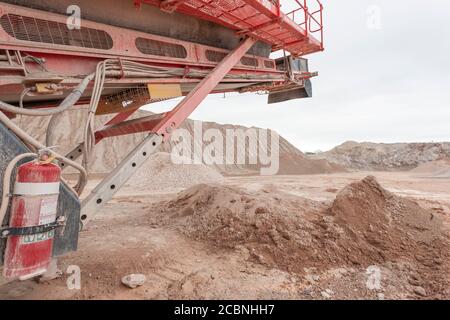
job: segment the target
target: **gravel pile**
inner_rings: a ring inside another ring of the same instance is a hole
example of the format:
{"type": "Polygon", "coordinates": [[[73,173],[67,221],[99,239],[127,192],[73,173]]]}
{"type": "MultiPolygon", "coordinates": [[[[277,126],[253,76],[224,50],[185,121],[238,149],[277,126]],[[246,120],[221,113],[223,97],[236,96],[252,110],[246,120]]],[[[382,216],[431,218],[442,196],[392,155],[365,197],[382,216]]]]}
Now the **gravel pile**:
{"type": "Polygon", "coordinates": [[[169,153],[160,152],[152,155],[134,176],[129,180],[128,185],[138,192],[152,190],[158,191],[169,190],[184,189],[202,183],[221,183],[224,179],[222,175],[213,168],[202,164],[174,164],[169,153]]]}

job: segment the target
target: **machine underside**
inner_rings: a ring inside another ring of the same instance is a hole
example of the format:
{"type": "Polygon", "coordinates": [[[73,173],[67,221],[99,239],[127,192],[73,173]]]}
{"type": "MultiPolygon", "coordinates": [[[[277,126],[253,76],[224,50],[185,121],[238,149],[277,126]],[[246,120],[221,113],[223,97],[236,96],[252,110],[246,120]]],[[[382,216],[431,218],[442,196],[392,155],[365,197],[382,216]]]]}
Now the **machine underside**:
{"type": "MultiPolygon", "coordinates": [[[[101,128],[93,128],[91,123],[86,123],[84,142],[74,147],[70,153],[56,158],[62,170],[78,158],[83,158],[84,176],[88,171],[89,157],[96,143],[110,137],[143,132],[150,133],[98,187],[81,202],[73,189],[65,184],[61,187],[57,215],[66,217],[65,227],[56,233],[53,255],[57,256],[76,249],[78,232],[144,162],[196,108],[208,94],[231,92],[263,92],[269,95],[268,104],[312,96],[311,78],[318,74],[308,70],[308,62],[303,55],[323,50],[322,29],[322,5],[315,11],[308,11],[306,2],[294,0],[298,8],[287,14],[281,12],[278,1],[232,0],[205,1],[201,0],[180,1],[124,0],[114,2],[106,0],[90,1],[10,0],[0,2],[0,112],[3,116],[0,126],[1,150],[0,177],[13,157],[26,152],[37,152],[44,147],[33,142],[17,132],[9,121],[22,112],[57,110],[89,105],[89,117],[107,114],[115,115],[101,128]],[[141,106],[178,97],[185,97],[171,111],[139,119],[127,120],[141,106]],[[285,54],[276,60],[269,57],[272,51],[285,50],[285,54]],[[296,15],[304,18],[299,24],[295,22],[296,15]],[[81,9],[81,20],[77,20],[77,8],[81,9]],[[320,35],[318,40],[311,34],[320,35]]],[[[3,220],[3,226],[7,226],[10,218],[7,214],[3,220]]],[[[6,240],[0,241],[0,254],[6,240]]]]}

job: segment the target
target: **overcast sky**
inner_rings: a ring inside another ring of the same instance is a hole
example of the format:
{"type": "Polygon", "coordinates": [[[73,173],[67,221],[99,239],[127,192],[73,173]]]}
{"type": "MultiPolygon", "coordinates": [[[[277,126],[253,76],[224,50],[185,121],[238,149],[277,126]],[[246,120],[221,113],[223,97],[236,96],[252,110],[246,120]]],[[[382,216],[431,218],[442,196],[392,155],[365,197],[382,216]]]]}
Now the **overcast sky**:
{"type": "MultiPolygon", "coordinates": [[[[421,1],[417,0],[324,0],[325,52],[309,55],[311,71],[319,71],[319,77],[313,79],[313,98],[291,101],[267,106],[267,96],[254,94],[233,94],[209,96],[192,115],[193,119],[262,127],[274,129],[303,151],[327,150],[348,140],[383,142],[450,141],[450,1],[444,0],[421,1]],[[380,13],[380,25],[377,24],[376,12],[380,13]]],[[[168,107],[164,105],[157,109],[168,107]]]]}

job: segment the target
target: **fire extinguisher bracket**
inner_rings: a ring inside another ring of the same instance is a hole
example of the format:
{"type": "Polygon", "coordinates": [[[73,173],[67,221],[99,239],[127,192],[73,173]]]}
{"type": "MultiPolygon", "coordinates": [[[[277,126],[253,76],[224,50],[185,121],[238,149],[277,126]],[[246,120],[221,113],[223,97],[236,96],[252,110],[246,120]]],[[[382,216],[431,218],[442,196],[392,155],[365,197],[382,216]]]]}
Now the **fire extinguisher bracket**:
{"type": "MultiPolygon", "coordinates": [[[[55,229],[65,226],[65,219],[58,219],[57,221],[47,224],[35,226],[23,227],[6,227],[0,228],[0,238],[6,238],[12,236],[24,236],[38,234],[48,232],[55,229]]],[[[64,217],[59,217],[62,218],[64,217]]]]}

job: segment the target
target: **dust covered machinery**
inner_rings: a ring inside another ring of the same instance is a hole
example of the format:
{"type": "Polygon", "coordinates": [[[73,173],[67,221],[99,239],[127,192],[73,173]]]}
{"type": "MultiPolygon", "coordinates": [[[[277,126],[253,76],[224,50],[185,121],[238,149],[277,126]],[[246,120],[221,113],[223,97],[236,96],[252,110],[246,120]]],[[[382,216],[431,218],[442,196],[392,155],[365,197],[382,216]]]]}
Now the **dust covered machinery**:
{"type": "Polygon", "coordinates": [[[106,0],[59,0],[10,0],[0,2],[0,169],[2,202],[0,212],[0,262],[5,277],[26,279],[46,273],[51,259],[77,249],[78,233],[102,206],[107,203],[140,166],[200,104],[208,94],[230,92],[266,92],[269,104],[312,96],[311,79],[318,74],[309,70],[305,55],[323,51],[322,4],[316,0],[301,0],[283,1],[291,10],[283,10],[279,0],[118,0],[113,2],[106,0]],[[89,105],[82,142],[64,156],[21,129],[14,120],[16,115],[51,117],[46,138],[51,137],[55,123],[63,112],[80,105],[89,105]],[[97,143],[105,138],[148,131],[148,136],[90,193],[80,202],[79,197],[86,184],[89,165],[97,143]],[[127,120],[141,106],[178,97],[184,97],[171,111],[142,118],[127,120]],[[60,179],[61,170],[72,166],[80,173],[76,186],[70,186],[60,179]],[[95,128],[94,117],[106,114],[114,115],[102,128],[95,128]],[[270,57],[273,52],[283,52],[277,60],[270,57]]]}

